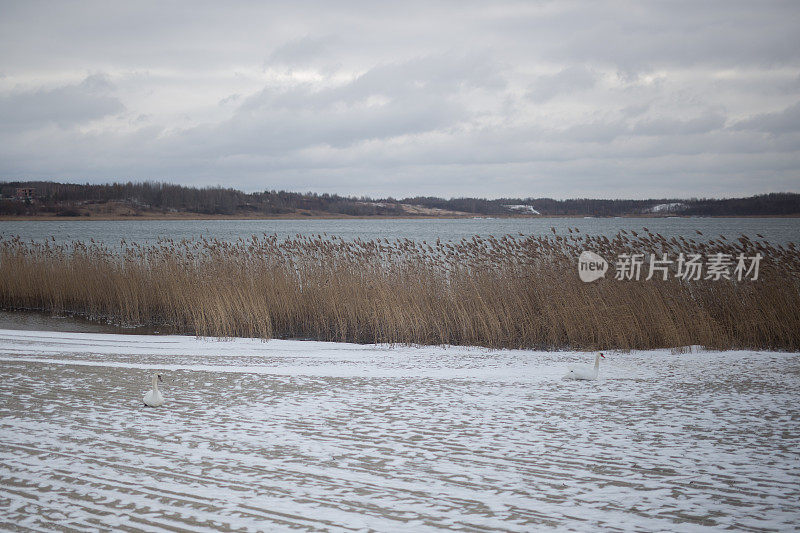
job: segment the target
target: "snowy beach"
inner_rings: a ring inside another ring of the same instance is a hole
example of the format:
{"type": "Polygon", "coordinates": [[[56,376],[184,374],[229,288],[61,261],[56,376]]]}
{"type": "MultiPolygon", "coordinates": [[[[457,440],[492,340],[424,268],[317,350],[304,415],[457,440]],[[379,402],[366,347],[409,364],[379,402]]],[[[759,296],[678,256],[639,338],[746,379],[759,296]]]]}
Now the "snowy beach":
{"type": "Polygon", "coordinates": [[[530,531],[534,529],[686,531],[730,528],[749,531],[793,529],[800,520],[800,426],[797,411],[800,375],[799,354],[747,351],[672,353],[668,350],[624,353],[607,352],[597,381],[573,382],[560,380],[569,364],[592,362],[593,353],[384,346],[297,341],[236,339],[223,341],[176,336],[145,336],[0,330],[0,529],[181,528],[195,530],[333,530],[421,531],[442,529],[530,531]],[[141,400],[155,372],[163,373],[164,407],[145,409],[141,400]]]}

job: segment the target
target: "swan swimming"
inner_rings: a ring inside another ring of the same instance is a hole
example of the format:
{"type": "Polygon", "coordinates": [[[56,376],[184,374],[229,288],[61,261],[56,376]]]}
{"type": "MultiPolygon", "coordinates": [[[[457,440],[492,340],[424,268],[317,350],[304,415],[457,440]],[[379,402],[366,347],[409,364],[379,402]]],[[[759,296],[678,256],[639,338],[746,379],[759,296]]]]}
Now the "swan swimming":
{"type": "Polygon", "coordinates": [[[593,380],[597,379],[599,371],[600,359],[605,357],[601,351],[596,357],[594,367],[585,366],[575,367],[570,367],[567,373],[562,379],[579,380],[593,380]]]}
{"type": "Polygon", "coordinates": [[[147,392],[143,397],[143,401],[146,406],[154,407],[158,407],[163,405],[164,401],[163,397],[157,386],[158,381],[163,381],[161,374],[157,374],[152,376],[152,389],[147,392]]]}

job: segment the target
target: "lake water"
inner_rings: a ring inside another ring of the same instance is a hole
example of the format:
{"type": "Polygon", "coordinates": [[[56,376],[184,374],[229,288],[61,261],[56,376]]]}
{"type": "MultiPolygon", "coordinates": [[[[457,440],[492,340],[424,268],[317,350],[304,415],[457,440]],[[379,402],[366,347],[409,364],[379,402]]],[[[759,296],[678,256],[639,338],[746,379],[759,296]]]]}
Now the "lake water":
{"type": "Polygon", "coordinates": [[[759,233],[767,240],[775,244],[800,242],[800,218],[579,218],[434,219],[234,220],[161,221],[157,220],[127,221],[98,221],[76,220],[54,221],[0,221],[0,237],[19,236],[25,240],[42,240],[53,236],[57,242],[86,241],[93,239],[98,242],[115,245],[124,237],[127,242],[152,243],[162,238],[191,239],[203,236],[228,241],[264,234],[277,234],[280,238],[297,235],[335,235],[349,240],[359,238],[363,240],[408,238],[417,241],[458,240],[476,235],[487,236],[518,235],[549,235],[553,226],[559,234],[567,233],[569,228],[576,228],[586,234],[613,236],[622,229],[640,231],[645,227],[666,237],[683,236],[698,239],[724,236],[730,239],[743,234],[755,239],[759,233]],[[701,231],[704,235],[700,237],[695,230],[701,231]]]}
{"type": "Polygon", "coordinates": [[[0,310],[0,329],[9,330],[36,331],[54,331],[61,332],[139,334],[145,335],[150,334],[171,333],[172,329],[163,327],[159,328],[144,326],[133,326],[127,327],[101,321],[94,321],[64,313],[52,313],[44,311],[28,311],[16,310],[12,311],[0,310]]]}

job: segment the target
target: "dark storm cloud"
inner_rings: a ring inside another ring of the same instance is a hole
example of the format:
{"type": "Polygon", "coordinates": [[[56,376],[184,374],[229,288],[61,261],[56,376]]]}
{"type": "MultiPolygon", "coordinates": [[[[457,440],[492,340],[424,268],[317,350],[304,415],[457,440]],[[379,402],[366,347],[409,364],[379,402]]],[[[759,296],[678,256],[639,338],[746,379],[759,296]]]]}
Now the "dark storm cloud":
{"type": "Polygon", "coordinates": [[[0,34],[0,177],[47,177],[100,181],[117,178],[166,180],[204,185],[221,183],[250,190],[272,188],[379,195],[598,196],[741,194],[798,188],[800,161],[800,32],[796,31],[800,8],[796,2],[670,2],[636,3],[556,2],[310,3],[80,3],[2,3],[0,34]]]}

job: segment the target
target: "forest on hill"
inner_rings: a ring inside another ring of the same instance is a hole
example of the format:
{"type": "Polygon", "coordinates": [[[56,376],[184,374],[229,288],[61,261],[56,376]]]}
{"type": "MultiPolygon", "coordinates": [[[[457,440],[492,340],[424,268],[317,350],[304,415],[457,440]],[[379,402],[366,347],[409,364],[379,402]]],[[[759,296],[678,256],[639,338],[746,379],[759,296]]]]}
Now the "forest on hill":
{"type": "Polygon", "coordinates": [[[505,198],[501,199],[417,197],[399,199],[389,198],[347,197],[334,194],[303,193],[271,190],[247,193],[232,188],[210,187],[202,188],[155,182],[92,184],[77,184],[48,181],[0,181],[0,216],[168,216],[182,214],[209,216],[271,217],[276,216],[562,216],[800,216],[800,193],[773,193],[741,198],[717,199],[651,199],[643,200],[597,199],[505,198]]]}

